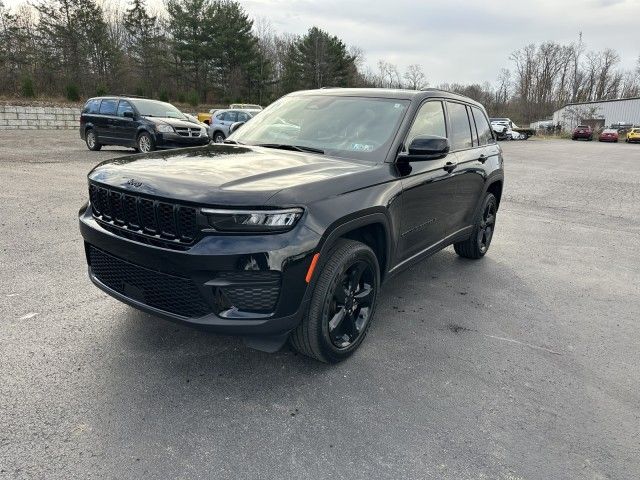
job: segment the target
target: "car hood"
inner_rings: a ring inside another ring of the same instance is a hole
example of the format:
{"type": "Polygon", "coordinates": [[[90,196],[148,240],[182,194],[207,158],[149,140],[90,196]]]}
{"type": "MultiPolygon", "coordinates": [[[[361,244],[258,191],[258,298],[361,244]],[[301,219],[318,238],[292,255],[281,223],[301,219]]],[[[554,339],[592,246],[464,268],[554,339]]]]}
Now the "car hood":
{"type": "Polygon", "coordinates": [[[118,188],[165,198],[210,205],[248,205],[259,206],[267,204],[269,199],[282,190],[291,189],[291,194],[286,197],[302,204],[321,196],[336,194],[365,186],[373,181],[370,177],[376,169],[376,164],[346,160],[319,155],[285,151],[259,147],[249,147],[230,145],[211,145],[204,147],[188,148],[120,158],[101,163],[89,173],[89,180],[118,188]]]}
{"type": "Polygon", "coordinates": [[[146,119],[156,124],[164,124],[169,125],[173,127],[188,127],[192,128],[195,126],[200,127],[204,126],[196,122],[185,119],[179,119],[167,117],[143,117],[146,119]]]}

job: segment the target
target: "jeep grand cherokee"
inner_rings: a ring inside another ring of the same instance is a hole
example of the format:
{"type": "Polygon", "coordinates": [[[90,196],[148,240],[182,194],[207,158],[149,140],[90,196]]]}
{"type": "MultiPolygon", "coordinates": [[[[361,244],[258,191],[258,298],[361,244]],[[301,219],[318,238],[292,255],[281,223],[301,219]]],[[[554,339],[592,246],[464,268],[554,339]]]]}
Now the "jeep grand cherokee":
{"type": "Polygon", "coordinates": [[[452,244],[459,255],[477,260],[486,254],[493,236],[503,182],[503,159],[483,107],[469,98],[438,90],[414,91],[371,89],[325,89],[293,93],[280,99],[219,145],[116,159],[99,164],[88,176],[90,201],[80,210],[80,228],[84,239],[90,278],[98,287],[119,300],[160,317],[224,333],[244,336],[249,346],[275,352],[288,340],[301,353],[325,362],[337,362],[349,356],[361,344],[373,320],[380,284],[410,265],[452,244]]]}

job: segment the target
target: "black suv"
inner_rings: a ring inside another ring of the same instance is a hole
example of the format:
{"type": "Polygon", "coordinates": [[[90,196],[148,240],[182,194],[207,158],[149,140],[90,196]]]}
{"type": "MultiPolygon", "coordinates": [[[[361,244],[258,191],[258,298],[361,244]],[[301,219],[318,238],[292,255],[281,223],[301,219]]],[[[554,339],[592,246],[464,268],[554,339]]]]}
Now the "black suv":
{"type": "Polygon", "coordinates": [[[82,111],[80,122],[80,137],[84,140],[90,150],[99,150],[106,145],[117,145],[135,148],[139,152],[146,153],[157,149],[205,145],[209,143],[208,133],[205,126],[190,120],[181,112],[171,104],[150,99],[118,96],[120,97],[100,97],[88,99],[82,111]]]}
{"type": "Polygon", "coordinates": [[[280,99],[234,133],[223,144],[111,160],[98,165],[88,176],[90,202],[79,211],[91,281],[115,298],[157,316],[224,333],[244,336],[250,346],[268,351],[278,350],[288,339],[298,351],[325,362],[337,362],[349,356],[360,345],[372,321],[380,284],[406,267],[452,244],[458,255],[478,260],[486,253],[492,239],[503,186],[503,160],[483,106],[468,98],[439,90],[413,91],[373,89],[326,89],[293,93],[280,99]]]}

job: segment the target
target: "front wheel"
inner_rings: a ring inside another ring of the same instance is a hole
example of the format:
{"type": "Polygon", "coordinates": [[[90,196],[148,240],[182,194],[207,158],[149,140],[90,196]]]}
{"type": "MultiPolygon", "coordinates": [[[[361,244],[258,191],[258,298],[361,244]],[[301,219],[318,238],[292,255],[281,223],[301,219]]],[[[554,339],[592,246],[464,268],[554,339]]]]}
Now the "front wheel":
{"type": "Polygon", "coordinates": [[[225,137],[223,133],[218,131],[219,132],[215,132],[213,139],[214,143],[223,143],[225,139],[225,137]]]}
{"type": "Polygon", "coordinates": [[[340,239],[326,255],[326,260],[318,274],[308,309],[301,323],[291,334],[290,342],[295,349],[303,354],[326,363],[337,363],[349,357],[360,345],[364,339],[373,319],[380,280],[379,264],[376,255],[367,245],[354,240],[340,239]]]}
{"type": "Polygon", "coordinates": [[[454,249],[457,254],[465,258],[476,259],[482,258],[488,250],[494,233],[496,220],[497,208],[498,207],[496,197],[491,193],[487,193],[483,201],[482,206],[475,222],[471,236],[466,240],[462,242],[458,242],[454,244],[454,249]]]}
{"type": "Polygon", "coordinates": [[[147,153],[155,150],[155,145],[153,139],[149,133],[143,132],[138,136],[137,143],[137,150],[141,153],[147,153]]]}

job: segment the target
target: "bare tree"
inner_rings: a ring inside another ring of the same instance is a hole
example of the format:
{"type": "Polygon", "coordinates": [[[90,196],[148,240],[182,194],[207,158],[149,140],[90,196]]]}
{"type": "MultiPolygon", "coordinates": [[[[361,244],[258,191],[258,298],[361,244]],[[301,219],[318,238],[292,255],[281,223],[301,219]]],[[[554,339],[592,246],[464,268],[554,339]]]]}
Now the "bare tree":
{"type": "Polygon", "coordinates": [[[421,66],[417,64],[413,64],[408,66],[403,76],[406,81],[406,87],[410,89],[417,90],[421,90],[428,86],[426,76],[423,71],[421,66]]]}

